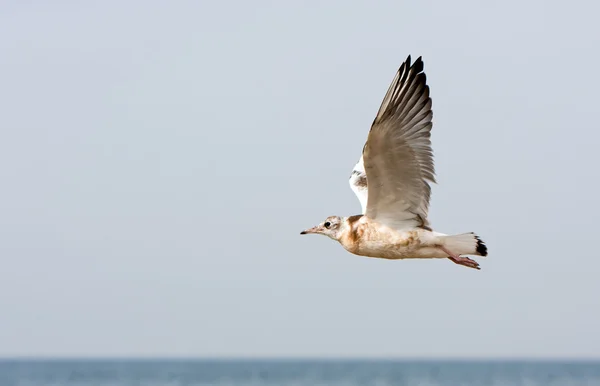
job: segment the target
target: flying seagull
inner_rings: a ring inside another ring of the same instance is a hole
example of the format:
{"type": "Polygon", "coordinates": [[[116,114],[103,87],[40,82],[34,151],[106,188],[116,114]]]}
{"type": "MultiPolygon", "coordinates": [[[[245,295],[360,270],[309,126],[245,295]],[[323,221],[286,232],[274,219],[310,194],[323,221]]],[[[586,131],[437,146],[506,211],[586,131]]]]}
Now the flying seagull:
{"type": "Polygon", "coordinates": [[[480,270],[478,262],[461,255],[487,256],[487,248],[483,241],[473,232],[449,235],[433,231],[428,220],[428,213],[431,189],[430,183],[436,183],[430,136],[432,125],[432,103],[421,56],[412,65],[410,54],[397,72],[384,98],[372,125],[360,159],[352,171],[349,182],[362,207],[362,214],[347,217],[329,216],[321,224],[305,230],[300,234],[321,234],[339,242],[347,251],[360,256],[389,259],[430,258],[447,258],[455,263],[480,270]]]}

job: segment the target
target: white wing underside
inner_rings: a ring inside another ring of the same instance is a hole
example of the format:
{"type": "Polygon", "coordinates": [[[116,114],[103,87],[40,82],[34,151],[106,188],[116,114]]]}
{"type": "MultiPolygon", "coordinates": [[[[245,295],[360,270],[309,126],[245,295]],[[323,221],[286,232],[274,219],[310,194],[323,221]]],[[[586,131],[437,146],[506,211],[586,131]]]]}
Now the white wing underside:
{"type": "Polygon", "coordinates": [[[358,162],[355,166],[353,170],[349,180],[350,186],[360,202],[361,208],[363,214],[366,212],[368,197],[367,181],[366,174],[364,168],[363,158],[362,155],[358,162]]]}
{"type": "Polygon", "coordinates": [[[410,55],[399,69],[386,94],[372,126],[361,157],[352,172],[349,182],[360,203],[363,215],[396,229],[412,229],[418,227],[429,229],[428,213],[431,188],[429,184],[436,182],[430,138],[432,119],[431,101],[421,58],[412,65],[410,55]]]}

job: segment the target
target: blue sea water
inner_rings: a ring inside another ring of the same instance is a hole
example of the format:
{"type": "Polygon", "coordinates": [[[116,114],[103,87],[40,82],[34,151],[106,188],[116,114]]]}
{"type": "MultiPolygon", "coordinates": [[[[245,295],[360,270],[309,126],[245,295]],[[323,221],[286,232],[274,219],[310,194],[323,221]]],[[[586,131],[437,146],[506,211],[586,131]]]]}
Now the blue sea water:
{"type": "Polygon", "coordinates": [[[0,386],[206,386],[210,385],[219,386],[231,385],[248,386],[315,386],[326,385],[337,386],[382,385],[429,386],[557,386],[600,386],[600,362],[569,362],[551,361],[543,362],[521,361],[407,361],[363,360],[137,360],[0,360],[0,386]]]}

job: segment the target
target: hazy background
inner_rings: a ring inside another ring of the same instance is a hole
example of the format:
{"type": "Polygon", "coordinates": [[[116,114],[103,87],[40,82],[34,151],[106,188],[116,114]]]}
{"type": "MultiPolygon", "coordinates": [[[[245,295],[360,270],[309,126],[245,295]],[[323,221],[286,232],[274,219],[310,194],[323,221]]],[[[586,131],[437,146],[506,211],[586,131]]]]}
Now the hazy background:
{"type": "Polygon", "coordinates": [[[600,255],[597,243],[598,196],[598,102],[600,55],[599,5],[591,1],[325,1],[179,1],[27,2],[12,0],[0,4],[0,356],[297,356],[600,357],[600,255]],[[349,254],[338,244],[323,237],[299,236],[299,232],[333,214],[356,215],[361,209],[347,182],[380,102],[398,67],[408,54],[423,56],[434,106],[433,145],[439,182],[433,189],[431,218],[434,228],[448,234],[475,230],[488,244],[490,253],[479,272],[444,261],[375,261],[349,254]]]}

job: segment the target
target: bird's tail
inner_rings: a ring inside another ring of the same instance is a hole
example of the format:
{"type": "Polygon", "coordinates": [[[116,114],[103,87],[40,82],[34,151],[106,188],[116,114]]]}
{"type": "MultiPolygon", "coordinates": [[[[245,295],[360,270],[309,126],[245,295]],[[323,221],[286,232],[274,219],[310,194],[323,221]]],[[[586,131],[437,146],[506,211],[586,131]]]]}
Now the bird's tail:
{"type": "Polygon", "coordinates": [[[466,255],[487,256],[487,247],[483,241],[473,232],[470,232],[456,235],[444,236],[440,237],[443,245],[450,251],[459,255],[466,255]]]}

